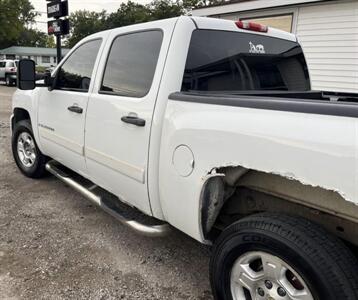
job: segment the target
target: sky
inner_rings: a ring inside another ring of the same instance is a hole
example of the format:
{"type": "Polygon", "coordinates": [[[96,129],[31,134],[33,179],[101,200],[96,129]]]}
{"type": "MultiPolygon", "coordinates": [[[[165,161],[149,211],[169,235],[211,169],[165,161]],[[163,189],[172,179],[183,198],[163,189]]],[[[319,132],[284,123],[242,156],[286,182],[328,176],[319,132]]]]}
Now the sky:
{"type": "MultiPolygon", "coordinates": [[[[73,12],[77,10],[85,9],[87,10],[100,12],[104,9],[108,12],[112,12],[116,11],[119,7],[121,3],[126,2],[126,0],[119,0],[115,1],[115,0],[110,1],[106,0],[68,0],[69,6],[69,13],[73,12]]],[[[30,0],[34,7],[37,12],[41,13],[41,16],[37,17],[36,22],[37,20],[35,27],[43,31],[47,32],[47,16],[46,12],[47,8],[46,4],[47,4],[46,0],[30,0]]],[[[145,4],[150,2],[150,0],[132,0],[138,3],[145,4]]]]}

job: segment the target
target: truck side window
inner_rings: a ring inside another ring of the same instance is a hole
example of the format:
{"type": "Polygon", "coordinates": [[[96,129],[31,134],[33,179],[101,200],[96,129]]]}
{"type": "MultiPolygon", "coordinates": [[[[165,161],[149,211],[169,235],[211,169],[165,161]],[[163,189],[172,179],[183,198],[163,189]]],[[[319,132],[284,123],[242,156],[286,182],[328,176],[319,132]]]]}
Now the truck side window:
{"type": "Polygon", "coordinates": [[[119,36],[113,42],[106,65],[103,79],[100,90],[100,93],[112,94],[133,97],[144,97],[150,90],[155,71],[160,50],[163,36],[162,32],[158,30],[151,31],[146,31],[133,33],[119,36]]]}
{"type": "Polygon", "coordinates": [[[94,65],[101,43],[101,39],[97,39],[85,43],[76,49],[65,62],[61,67],[58,73],[56,80],[55,89],[66,89],[84,92],[88,91],[90,83],[94,65]]]}

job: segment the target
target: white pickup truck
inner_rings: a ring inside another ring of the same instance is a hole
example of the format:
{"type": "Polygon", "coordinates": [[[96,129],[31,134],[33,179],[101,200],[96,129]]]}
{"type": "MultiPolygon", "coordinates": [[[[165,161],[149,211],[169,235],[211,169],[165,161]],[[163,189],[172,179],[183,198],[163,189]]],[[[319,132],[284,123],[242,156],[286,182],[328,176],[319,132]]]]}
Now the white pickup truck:
{"type": "Polygon", "coordinates": [[[170,233],[170,228],[175,227],[202,243],[214,244],[209,276],[215,300],[265,299],[320,300],[358,299],[358,266],[357,262],[358,224],[358,95],[319,92],[311,90],[309,72],[301,46],[294,35],[249,22],[190,17],[181,17],[109,30],[92,35],[79,42],[42,84],[36,84],[33,61],[20,60],[18,75],[18,89],[13,96],[12,135],[12,149],[17,166],[28,177],[39,178],[49,171],[132,229],[154,237],[170,233]]]}

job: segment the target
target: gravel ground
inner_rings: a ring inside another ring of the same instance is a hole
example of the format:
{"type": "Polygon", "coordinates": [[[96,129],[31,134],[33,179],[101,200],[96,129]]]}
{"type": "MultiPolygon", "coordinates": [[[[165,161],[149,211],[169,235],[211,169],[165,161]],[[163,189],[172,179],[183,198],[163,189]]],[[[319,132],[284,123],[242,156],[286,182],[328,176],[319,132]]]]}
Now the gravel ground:
{"type": "Polygon", "coordinates": [[[153,239],[138,235],[117,222],[110,216],[93,206],[88,201],[53,177],[40,180],[34,180],[24,177],[17,169],[13,161],[10,148],[10,138],[9,119],[11,111],[11,96],[15,89],[6,87],[0,84],[0,299],[212,299],[208,277],[209,249],[174,229],[169,237],[153,239]]]}

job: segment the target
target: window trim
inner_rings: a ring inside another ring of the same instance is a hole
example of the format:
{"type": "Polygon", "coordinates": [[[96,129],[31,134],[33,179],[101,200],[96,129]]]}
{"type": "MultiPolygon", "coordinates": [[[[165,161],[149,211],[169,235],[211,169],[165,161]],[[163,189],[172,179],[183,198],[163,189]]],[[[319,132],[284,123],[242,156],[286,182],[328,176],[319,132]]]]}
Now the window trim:
{"type": "Polygon", "coordinates": [[[153,82],[155,75],[157,71],[158,63],[163,44],[164,37],[164,33],[163,29],[159,28],[152,28],[148,29],[145,29],[139,30],[123,33],[121,33],[113,37],[112,41],[107,54],[105,63],[104,67],[102,71],[100,85],[99,85],[97,93],[100,94],[115,96],[119,96],[123,97],[141,99],[147,96],[152,89],[153,82]],[[155,68],[152,81],[150,86],[148,90],[144,95],[140,96],[132,96],[128,95],[118,92],[107,91],[101,90],[103,83],[106,70],[113,45],[117,38],[124,36],[133,34],[146,32],[150,32],[151,31],[158,31],[162,33],[162,38],[160,48],[158,55],[157,64],[155,68]]]}
{"type": "MultiPolygon", "coordinates": [[[[60,71],[62,67],[68,60],[76,50],[80,48],[82,46],[90,42],[100,40],[101,42],[95,61],[96,62],[97,61],[100,49],[102,47],[103,43],[103,39],[102,37],[98,37],[98,38],[91,39],[80,44],[75,48],[73,49],[68,57],[66,57],[66,60],[62,60],[59,65],[54,76],[53,90],[68,91],[78,92],[83,93],[89,93],[89,91],[90,89],[87,90],[83,89],[71,88],[57,88],[56,86],[59,74],[60,71]]],[[[93,73],[95,66],[95,62],[94,65],[92,72],[93,73]]],[[[92,79],[91,77],[91,81],[90,85],[92,83],[92,79]]]]}

